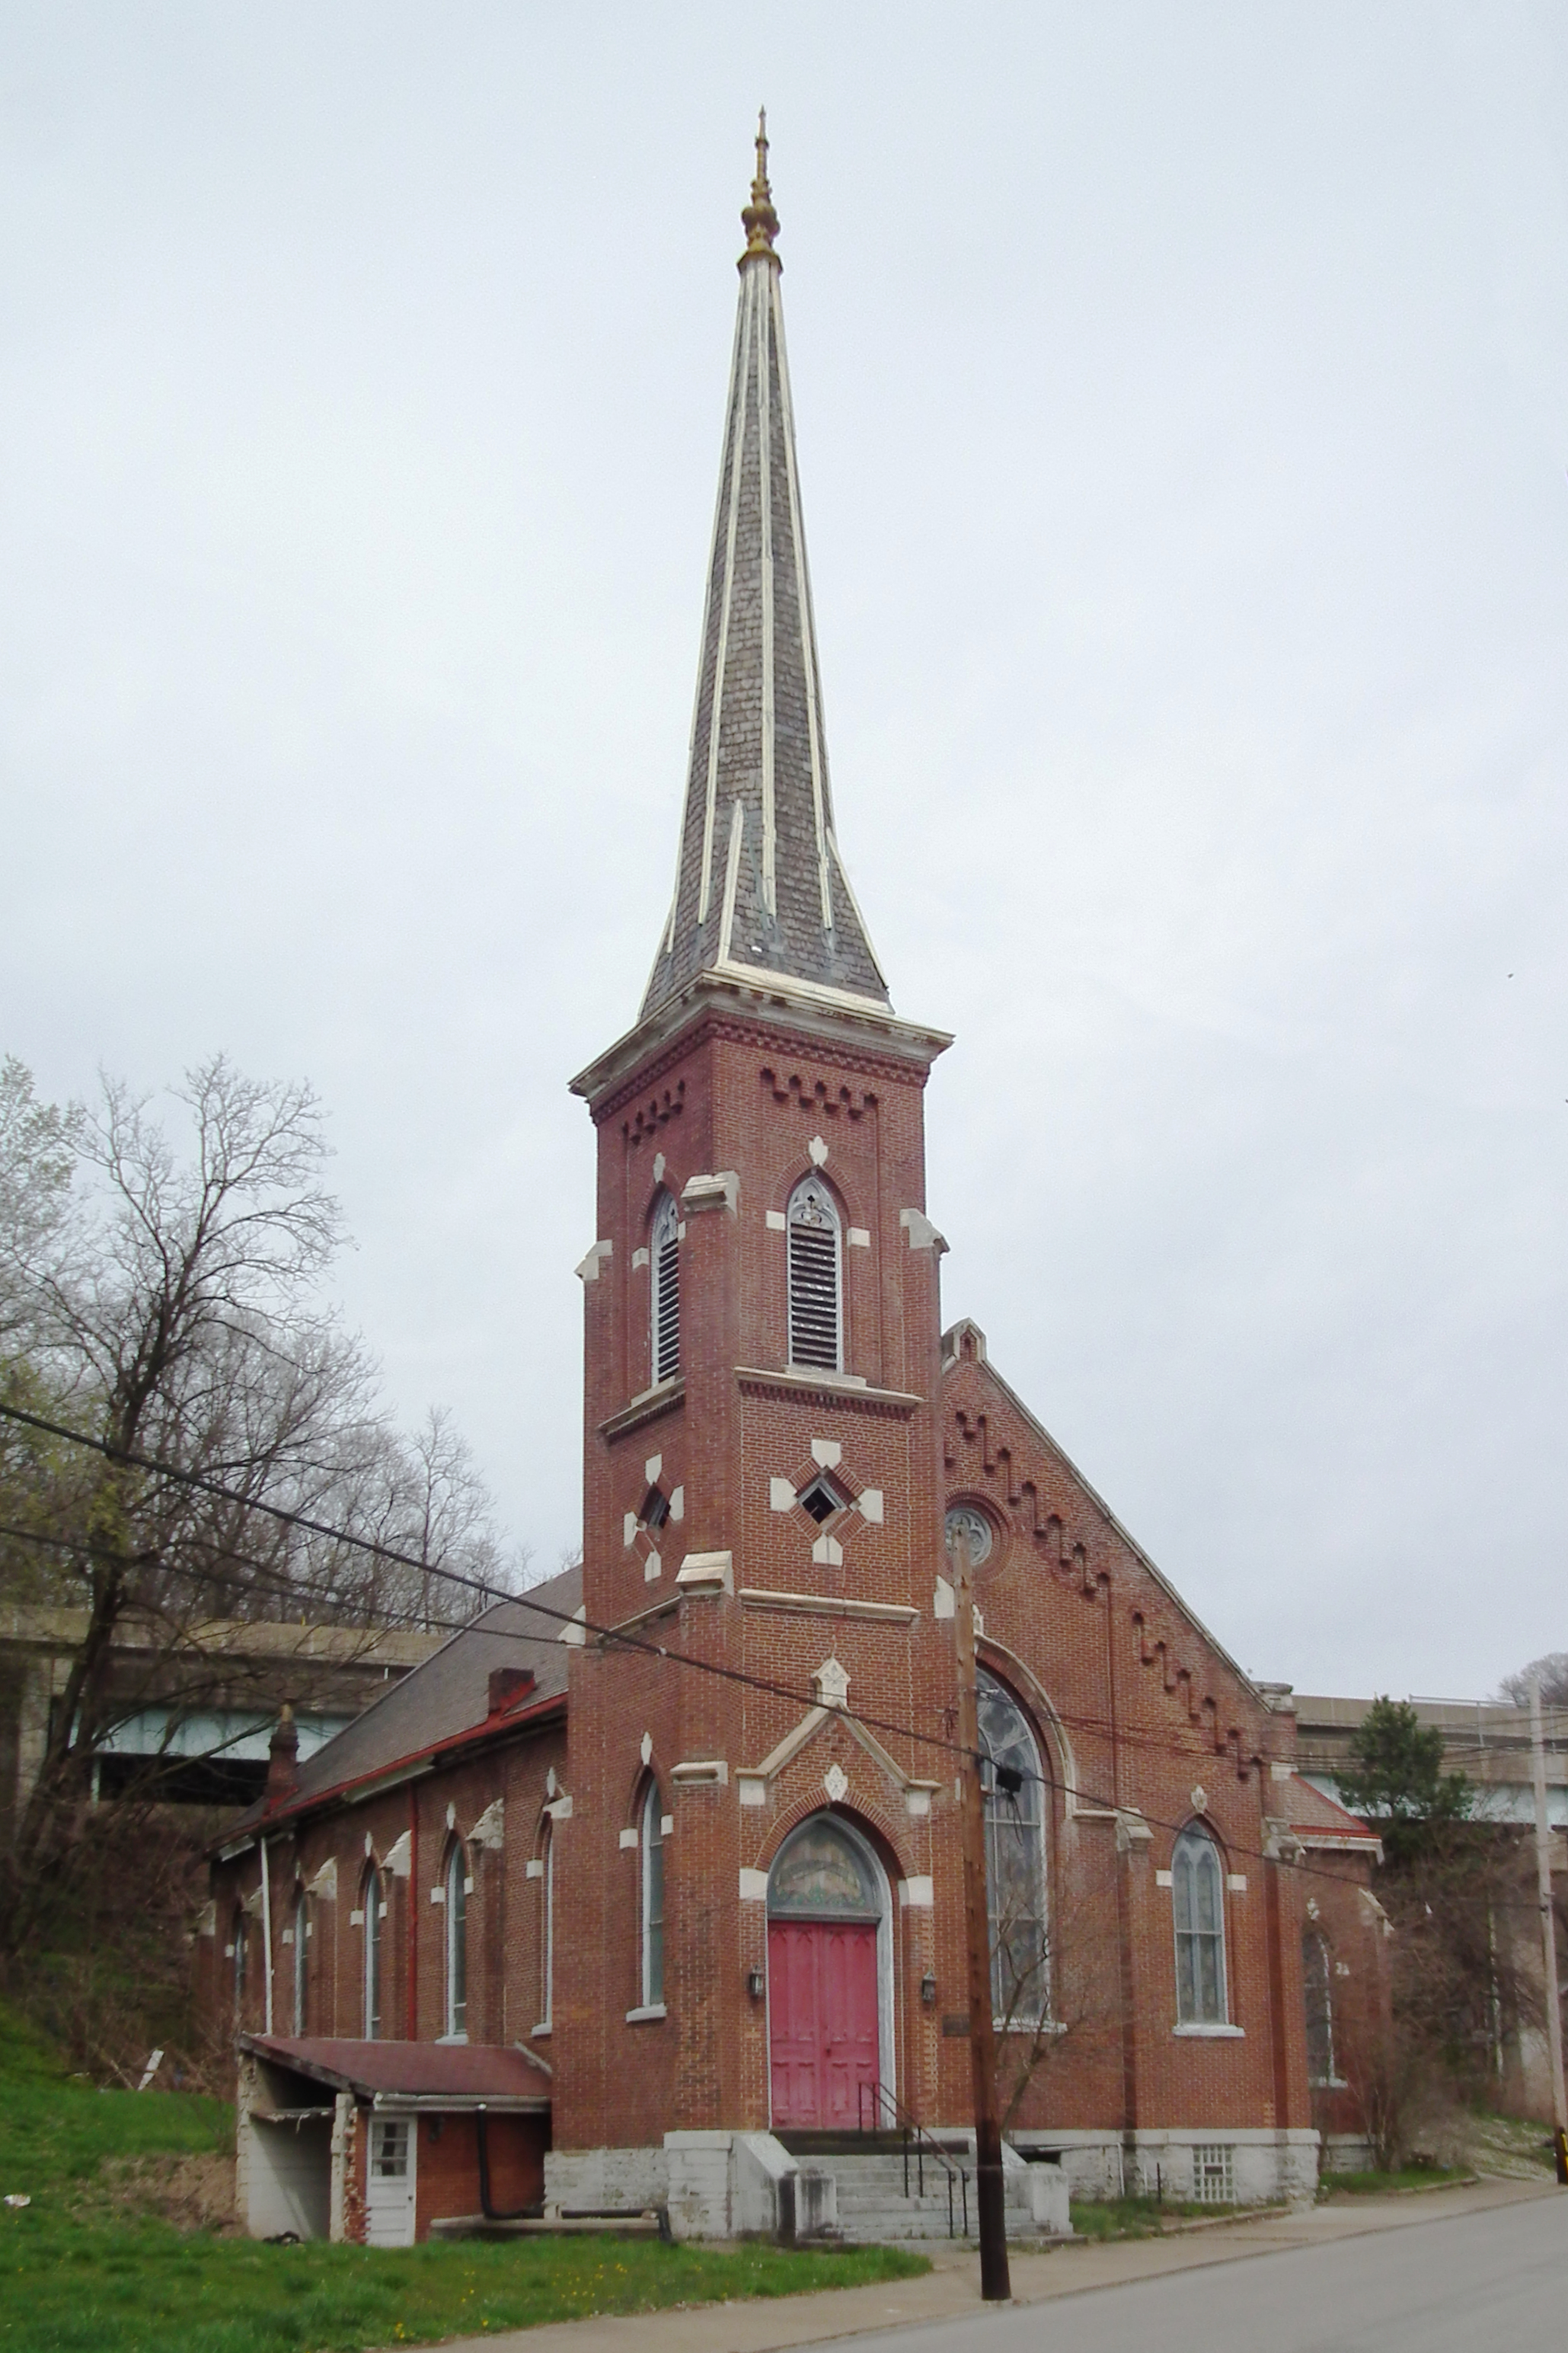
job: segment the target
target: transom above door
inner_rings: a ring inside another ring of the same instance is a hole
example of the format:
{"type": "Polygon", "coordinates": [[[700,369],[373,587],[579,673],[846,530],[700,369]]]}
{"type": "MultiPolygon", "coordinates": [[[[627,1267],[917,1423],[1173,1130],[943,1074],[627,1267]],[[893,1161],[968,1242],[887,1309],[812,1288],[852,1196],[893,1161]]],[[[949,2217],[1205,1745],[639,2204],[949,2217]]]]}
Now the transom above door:
{"type": "Polygon", "coordinates": [[[875,1871],[860,1846],[832,1817],[817,1816],[801,1827],[782,1851],[770,1877],[768,1934],[771,2101],[774,2128],[848,2129],[878,2123],[876,2090],[879,2083],[884,1898],[875,1871]]]}

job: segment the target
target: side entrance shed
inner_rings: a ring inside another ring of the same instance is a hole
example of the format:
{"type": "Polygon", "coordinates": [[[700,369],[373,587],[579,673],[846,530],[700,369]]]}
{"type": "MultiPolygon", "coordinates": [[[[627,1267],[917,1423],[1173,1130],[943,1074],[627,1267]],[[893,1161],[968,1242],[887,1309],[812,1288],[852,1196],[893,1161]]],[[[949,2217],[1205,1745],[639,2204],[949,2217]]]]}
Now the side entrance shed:
{"type": "Polygon", "coordinates": [[[426,2240],[435,2221],[465,2216],[512,2216],[542,2211],[544,2158],[551,2138],[550,2078],[542,2062],[518,2047],[241,2035],[237,2126],[237,2211],[252,2238],[295,2236],[389,2246],[426,2240]]]}

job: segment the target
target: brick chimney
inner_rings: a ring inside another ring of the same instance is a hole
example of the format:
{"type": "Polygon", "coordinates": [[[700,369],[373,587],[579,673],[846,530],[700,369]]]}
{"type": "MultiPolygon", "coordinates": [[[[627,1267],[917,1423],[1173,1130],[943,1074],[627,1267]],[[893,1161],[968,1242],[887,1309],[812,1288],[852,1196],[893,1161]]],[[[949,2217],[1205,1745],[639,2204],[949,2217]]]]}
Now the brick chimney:
{"type": "Polygon", "coordinates": [[[285,1702],[270,1739],[265,1799],[268,1808],[281,1804],[293,1795],[298,1786],[298,1758],[299,1736],[291,1705],[285,1702]]]}
{"type": "Polygon", "coordinates": [[[533,1669],[501,1666],[489,1673],[488,1690],[488,1711],[492,1716],[504,1712],[533,1689],[537,1679],[533,1669]]]}

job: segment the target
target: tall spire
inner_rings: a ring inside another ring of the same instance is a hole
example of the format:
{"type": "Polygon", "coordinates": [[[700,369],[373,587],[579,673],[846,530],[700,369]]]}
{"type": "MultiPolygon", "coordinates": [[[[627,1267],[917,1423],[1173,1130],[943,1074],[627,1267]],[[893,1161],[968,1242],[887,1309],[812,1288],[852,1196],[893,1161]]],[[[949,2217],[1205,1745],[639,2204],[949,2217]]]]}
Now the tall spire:
{"type": "Polygon", "coordinates": [[[756,174],[742,218],[748,242],[740,261],[741,284],[675,895],[642,1008],[646,1018],[703,973],[796,980],[887,1009],[889,996],[839,856],[834,825],[784,343],[764,111],[758,119],[756,174]]]}

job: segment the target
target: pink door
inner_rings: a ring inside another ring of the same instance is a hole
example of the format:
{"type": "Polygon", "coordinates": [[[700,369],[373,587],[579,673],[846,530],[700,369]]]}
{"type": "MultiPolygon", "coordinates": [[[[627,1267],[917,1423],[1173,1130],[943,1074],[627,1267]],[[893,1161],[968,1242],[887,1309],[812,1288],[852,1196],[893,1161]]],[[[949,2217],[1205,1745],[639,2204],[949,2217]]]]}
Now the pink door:
{"type": "MultiPolygon", "coordinates": [[[[773,2124],[777,2127],[855,2129],[860,2120],[860,2087],[879,2082],[877,1926],[873,1923],[834,1924],[786,1920],[769,1924],[769,1981],[773,2124]]],[[[865,2121],[869,2127],[879,2121],[868,2099],[865,2121]]]]}

